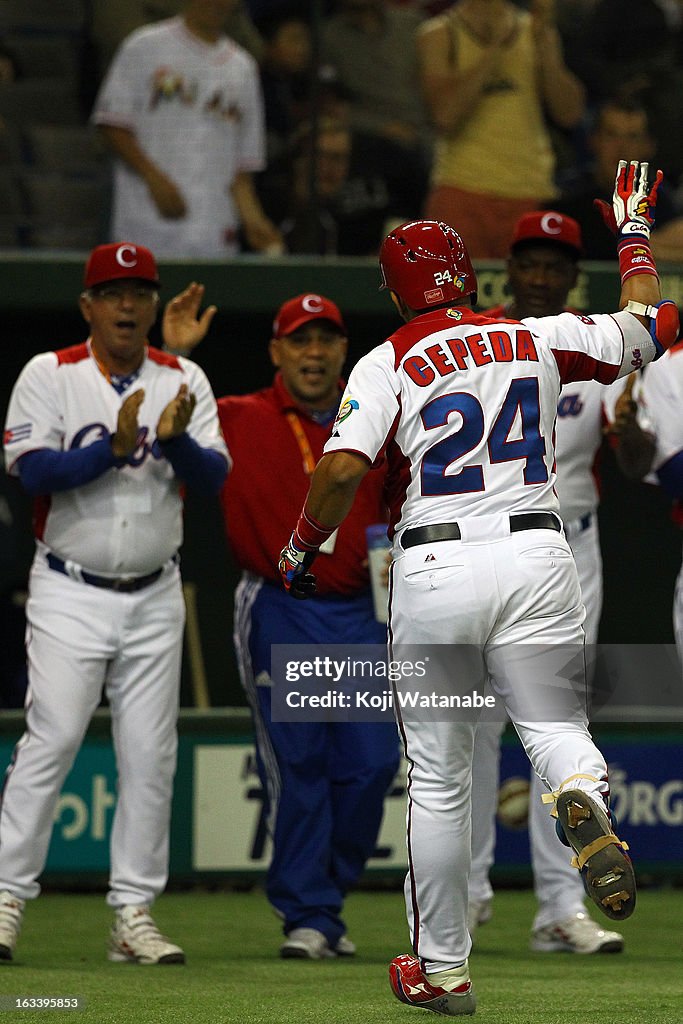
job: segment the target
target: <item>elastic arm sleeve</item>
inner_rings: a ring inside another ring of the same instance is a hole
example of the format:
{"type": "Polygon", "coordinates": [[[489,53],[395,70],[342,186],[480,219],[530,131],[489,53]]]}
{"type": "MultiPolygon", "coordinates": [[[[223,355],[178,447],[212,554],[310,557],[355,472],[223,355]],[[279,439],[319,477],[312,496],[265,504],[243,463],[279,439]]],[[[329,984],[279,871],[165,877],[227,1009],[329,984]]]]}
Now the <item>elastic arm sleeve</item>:
{"type": "Polygon", "coordinates": [[[224,456],[216,450],[201,447],[187,432],[163,442],[159,441],[160,448],[172,467],[177,477],[191,487],[208,494],[218,493],[227,474],[228,465],[224,456]]]}
{"type": "Polygon", "coordinates": [[[673,498],[683,498],[683,450],[679,452],[662,465],[657,471],[657,476],[660,483],[664,490],[673,498]]]}
{"type": "Polygon", "coordinates": [[[99,477],[115,466],[122,465],[124,460],[116,460],[111,447],[110,438],[106,437],[84,448],[61,451],[46,448],[27,452],[18,459],[17,468],[21,482],[26,491],[33,496],[68,490],[84,485],[99,477]]]}

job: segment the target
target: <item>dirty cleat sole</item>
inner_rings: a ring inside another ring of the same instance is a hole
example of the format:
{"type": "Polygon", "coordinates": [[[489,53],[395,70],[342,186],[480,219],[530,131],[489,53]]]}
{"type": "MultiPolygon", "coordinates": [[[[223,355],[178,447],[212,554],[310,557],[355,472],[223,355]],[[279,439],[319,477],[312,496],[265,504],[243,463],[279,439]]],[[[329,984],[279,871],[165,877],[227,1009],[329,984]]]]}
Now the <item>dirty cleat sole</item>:
{"type": "Polygon", "coordinates": [[[567,838],[577,857],[572,861],[582,874],[586,891],[598,908],[609,918],[620,921],[630,917],[636,907],[636,881],[631,861],[625,851],[626,847],[613,832],[606,812],[597,802],[582,790],[572,789],[559,794],[556,803],[557,814],[567,838]]]}

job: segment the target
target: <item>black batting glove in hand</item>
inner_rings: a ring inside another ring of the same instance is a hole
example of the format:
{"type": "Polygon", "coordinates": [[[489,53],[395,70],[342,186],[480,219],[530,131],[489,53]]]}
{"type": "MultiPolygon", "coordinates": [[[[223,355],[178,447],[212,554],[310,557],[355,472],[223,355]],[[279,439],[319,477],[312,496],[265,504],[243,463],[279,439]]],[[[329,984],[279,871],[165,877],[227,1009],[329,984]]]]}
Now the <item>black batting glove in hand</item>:
{"type": "Polygon", "coordinates": [[[658,187],[663,179],[662,171],[658,170],[654,184],[649,189],[648,184],[649,163],[645,162],[632,161],[628,163],[622,160],[618,165],[613,198],[611,206],[601,199],[594,199],[594,205],[610,231],[621,239],[629,237],[649,239],[651,230],[655,224],[655,213],[658,187]]]}
{"type": "Polygon", "coordinates": [[[315,575],[307,571],[316,557],[317,551],[303,551],[295,545],[295,534],[293,533],[287,546],[281,550],[278,568],[285,588],[292,597],[303,600],[313,596],[316,591],[316,579],[315,575]]]}

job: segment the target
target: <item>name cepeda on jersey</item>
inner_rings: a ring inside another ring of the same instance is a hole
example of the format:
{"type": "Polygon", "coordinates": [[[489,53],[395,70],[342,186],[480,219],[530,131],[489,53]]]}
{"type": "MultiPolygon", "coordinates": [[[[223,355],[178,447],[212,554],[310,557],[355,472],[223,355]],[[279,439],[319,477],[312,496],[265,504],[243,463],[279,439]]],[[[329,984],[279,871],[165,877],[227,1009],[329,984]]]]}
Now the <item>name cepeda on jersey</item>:
{"type": "Polygon", "coordinates": [[[493,363],[509,363],[515,361],[539,361],[533,336],[527,328],[504,330],[493,330],[483,333],[479,332],[460,337],[447,339],[443,342],[428,345],[421,354],[410,355],[402,362],[402,367],[413,382],[423,388],[435,381],[437,375],[443,377],[456,372],[493,363]]]}

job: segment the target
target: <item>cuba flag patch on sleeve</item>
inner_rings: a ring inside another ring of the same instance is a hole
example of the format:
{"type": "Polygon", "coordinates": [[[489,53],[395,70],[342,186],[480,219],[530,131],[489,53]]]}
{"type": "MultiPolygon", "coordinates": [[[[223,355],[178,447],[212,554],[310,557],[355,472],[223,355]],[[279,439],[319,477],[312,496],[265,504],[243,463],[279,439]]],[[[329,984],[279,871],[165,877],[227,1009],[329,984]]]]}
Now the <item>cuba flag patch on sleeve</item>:
{"type": "Polygon", "coordinates": [[[29,422],[5,428],[3,438],[3,445],[7,446],[22,440],[26,440],[31,436],[33,424],[29,422]]]}

